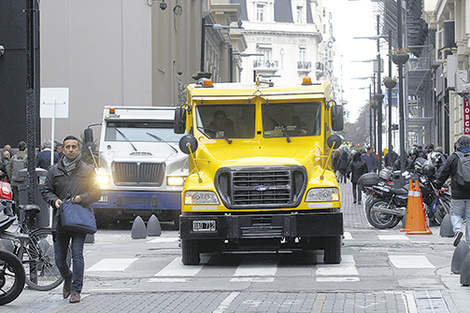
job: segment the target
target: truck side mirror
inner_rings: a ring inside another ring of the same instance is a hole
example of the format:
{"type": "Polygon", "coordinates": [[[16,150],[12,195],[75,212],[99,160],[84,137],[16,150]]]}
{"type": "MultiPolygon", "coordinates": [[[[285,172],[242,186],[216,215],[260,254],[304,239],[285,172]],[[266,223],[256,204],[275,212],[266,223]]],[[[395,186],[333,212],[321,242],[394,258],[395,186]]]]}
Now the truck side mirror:
{"type": "Polygon", "coordinates": [[[90,128],[88,128],[84,130],[84,146],[85,150],[87,153],[92,152],[94,152],[95,148],[95,146],[93,136],[93,130],[90,128]],[[91,152],[90,150],[91,147],[91,152]]]}
{"type": "Polygon", "coordinates": [[[186,154],[194,153],[197,149],[198,147],[198,143],[195,137],[191,135],[186,135],[182,137],[179,142],[179,147],[182,152],[186,154]]]}
{"type": "Polygon", "coordinates": [[[332,130],[337,131],[342,131],[344,127],[344,125],[343,106],[341,105],[336,104],[331,107],[331,108],[332,130]]]}
{"type": "Polygon", "coordinates": [[[185,127],[186,121],[186,110],[182,107],[178,107],[180,108],[176,108],[175,112],[174,125],[174,132],[177,134],[184,134],[186,129],[185,127]]]}
{"type": "Polygon", "coordinates": [[[342,141],[341,137],[335,134],[331,135],[327,138],[327,144],[330,148],[335,149],[340,147],[342,143],[342,141]]]}

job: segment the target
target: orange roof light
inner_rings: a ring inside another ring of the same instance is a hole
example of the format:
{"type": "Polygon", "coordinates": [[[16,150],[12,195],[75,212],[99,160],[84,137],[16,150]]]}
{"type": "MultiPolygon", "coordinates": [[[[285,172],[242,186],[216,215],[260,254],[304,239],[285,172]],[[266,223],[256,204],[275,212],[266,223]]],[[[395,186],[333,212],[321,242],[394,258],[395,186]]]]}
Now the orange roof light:
{"type": "Polygon", "coordinates": [[[109,114],[115,114],[115,108],[110,108],[109,110],[109,114]]]}
{"type": "Polygon", "coordinates": [[[303,85],[311,85],[312,83],[311,77],[306,76],[306,77],[303,78],[302,86],[303,85]]]}
{"type": "Polygon", "coordinates": [[[212,87],[213,85],[213,83],[211,79],[205,79],[203,83],[203,86],[206,87],[212,87]]]}

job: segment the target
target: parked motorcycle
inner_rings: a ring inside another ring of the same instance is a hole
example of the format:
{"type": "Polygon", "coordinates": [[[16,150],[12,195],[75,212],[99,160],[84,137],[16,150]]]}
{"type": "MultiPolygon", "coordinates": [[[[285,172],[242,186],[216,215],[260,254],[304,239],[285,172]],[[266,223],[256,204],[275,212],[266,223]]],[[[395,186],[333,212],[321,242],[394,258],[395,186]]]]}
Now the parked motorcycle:
{"type": "Polygon", "coordinates": [[[393,172],[389,169],[382,169],[378,175],[374,173],[368,173],[362,176],[358,182],[366,194],[365,211],[368,222],[374,227],[380,229],[393,228],[402,220],[406,213],[408,196],[408,181],[411,179],[419,179],[426,214],[430,223],[434,223],[439,224],[449,211],[450,207],[450,194],[447,187],[443,187],[441,194],[436,196],[434,190],[435,168],[431,162],[426,161],[425,163],[416,165],[416,172],[413,177],[407,172],[401,173],[398,171],[393,172]]]}
{"type": "Polygon", "coordinates": [[[374,227],[380,229],[393,228],[400,222],[406,213],[408,190],[396,184],[397,180],[392,181],[392,171],[388,169],[382,169],[378,175],[375,173],[368,173],[362,176],[361,177],[358,182],[362,188],[366,196],[365,207],[365,211],[368,222],[374,227]]]}

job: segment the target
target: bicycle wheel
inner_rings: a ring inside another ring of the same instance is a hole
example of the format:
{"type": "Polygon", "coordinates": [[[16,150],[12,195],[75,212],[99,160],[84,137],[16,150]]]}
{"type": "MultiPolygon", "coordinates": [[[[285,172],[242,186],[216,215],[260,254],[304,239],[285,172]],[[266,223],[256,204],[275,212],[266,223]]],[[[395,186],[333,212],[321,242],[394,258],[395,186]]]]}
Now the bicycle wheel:
{"type": "Polygon", "coordinates": [[[21,293],[24,287],[25,281],[25,272],[22,264],[20,260],[12,253],[8,251],[0,249],[0,306],[11,302],[17,298],[21,293]]]}
{"type": "MultiPolygon", "coordinates": [[[[62,283],[63,279],[55,263],[53,240],[51,229],[43,228],[35,230],[29,235],[29,239],[25,242],[22,261],[25,268],[26,276],[26,284],[31,288],[35,290],[44,291],[52,290],[62,283]]],[[[69,252],[68,257],[69,265],[70,263],[70,254],[69,252]]]]}

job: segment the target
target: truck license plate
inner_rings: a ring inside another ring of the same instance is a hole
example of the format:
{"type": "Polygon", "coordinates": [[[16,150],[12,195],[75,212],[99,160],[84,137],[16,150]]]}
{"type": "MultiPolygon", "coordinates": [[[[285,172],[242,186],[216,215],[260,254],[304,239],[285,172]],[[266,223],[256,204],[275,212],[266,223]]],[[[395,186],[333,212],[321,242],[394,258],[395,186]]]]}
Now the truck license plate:
{"type": "Polygon", "coordinates": [[[192,224],[193,231],[198,232],[216,231],[216,224],[215,220],[200,220],[196,221],[193,221],[192,224]]]}
{"type": "Polygon", "coordinates": [[[106,195],[102,195],[100,198],[99,202],[108,202],[108,196],[106,195]]]}

